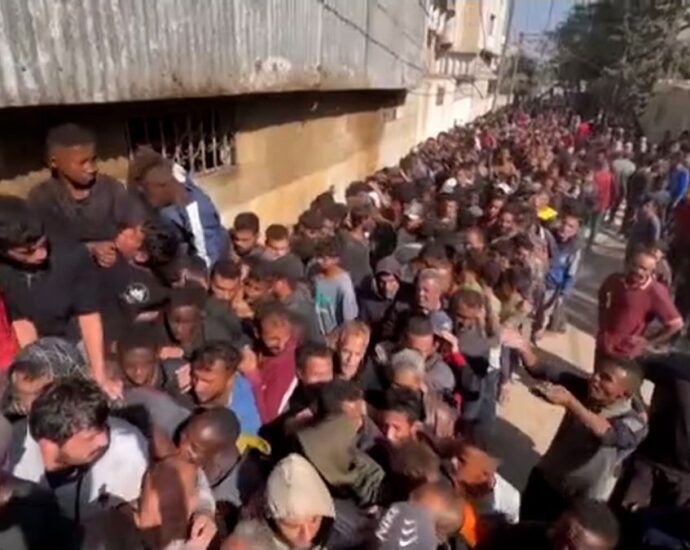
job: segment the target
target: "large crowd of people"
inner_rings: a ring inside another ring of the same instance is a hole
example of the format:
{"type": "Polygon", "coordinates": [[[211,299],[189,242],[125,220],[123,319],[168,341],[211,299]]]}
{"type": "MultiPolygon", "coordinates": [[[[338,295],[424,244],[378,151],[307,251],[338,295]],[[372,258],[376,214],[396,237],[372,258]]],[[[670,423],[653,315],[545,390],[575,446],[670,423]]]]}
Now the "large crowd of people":
{"type": "Polygon", "coordinates": [[[52,129],[45,140],[50,178],[33,188],[26,199],[0,195],[0,358],[3,382],[0,423],[0,549],[437,550],[611,550],[615,549],[690,548],[690,357],[684,350],[683,321],[690,311],[690,266],[689,135],[654,144],[599,117],[587,121],[562,105],[541,103],[498,112],[425,141],[395,165],[347,186],[343,203],[331,193],[318,194],[292,227],[268,223],[249,211],[236,215],[231,228],[224,227],[214,203],[181,166],[142,145],[131,159],[126,185],[97,171],[95,138],[87,129],[70,123],[52,129]],[[626,244],[621,270],[606,277],[588,313],[595,326],[596,353],[590,370],[563,369],[540,354],[539,343],[545,332],[565,332],[567,308],[584,257],[598,251],[603,229],[626,244]],[[565,411],[559,429],[521,492],[500,474],[498,460],[516,460],[495,433],[498,403],[507,398],[518,374],[537,396],[565,411]],[[639,391],[646,378],[655,384],[650,404],[639,391]]]}

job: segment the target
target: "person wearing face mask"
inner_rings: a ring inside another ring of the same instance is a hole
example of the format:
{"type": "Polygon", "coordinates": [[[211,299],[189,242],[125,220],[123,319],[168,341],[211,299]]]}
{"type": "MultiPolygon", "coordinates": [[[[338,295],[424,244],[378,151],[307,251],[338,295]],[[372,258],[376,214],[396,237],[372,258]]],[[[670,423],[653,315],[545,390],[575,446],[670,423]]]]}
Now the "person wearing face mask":
{"type": "Polygon", "coordinates": [[[85,246],[67,241],[50,241],[39,217],[26,201],[17,197],[5,196],[0,198],[0,286],[14,333],[20,348],[25,347],[40,337],[51,336],[64,338],[75,344],[81,341],[93,376],[111,397],[121,396],[122,384],[108,376],[105,367],[103,327],[99,306],[99,292],[95,268],[85,246]]]}
{"type": "Polygon", "coordinates": [[[595,363],[593,376],[584,376],[563,370],[551,365],[539,363],[528,342],[514,331],[505,330],[502,336],[503,344],[514,349],[521,355],[526,368],[531,375],[544,382],[535,387],[534,392],[548,402],[564,408],[566,413],[549,448],[532,472],[522,496],[521,517],[527,520],[553,520],[567,507],[567,503],[580,498],[608,499],[623,460],[635,450],[647,434],[647,420],[633,407],[632,398],[638,394],[644,374],[640,366],[632,360],[620,357],[600,356],[595,363]]]}
{"type": "Polygon", "coordinates": [[[252,539],[260,532],[265,535],[261,537],[266,544],[260,550],[325,550],[329,534],[332,528],[335,515],[333,500],[325,484],[310,462],[301,456],[293,453],[280,461],[274,468],[268,478],[266,486],[266,506],[262,518],[240,522],[234,532],[224,544],[224,548],[238,548],[237,544],[243,540],[252,539]]]}
{"type": "Polygon", "coordinates": [[[638,248],[630,255],[625,272],[612,274],[602,284],[598,295],[599,321],[596,342],[597,354],[609,354],[630,357],[636,357],[645,350],[665,344],[683,328],[683,321],[671,298],[668,288],[654,279],[657,262],[655,251],[645,248],[638,248]],[[651,333],[646,332],[653,320],[659,321],[662,326],[651,333]]]}

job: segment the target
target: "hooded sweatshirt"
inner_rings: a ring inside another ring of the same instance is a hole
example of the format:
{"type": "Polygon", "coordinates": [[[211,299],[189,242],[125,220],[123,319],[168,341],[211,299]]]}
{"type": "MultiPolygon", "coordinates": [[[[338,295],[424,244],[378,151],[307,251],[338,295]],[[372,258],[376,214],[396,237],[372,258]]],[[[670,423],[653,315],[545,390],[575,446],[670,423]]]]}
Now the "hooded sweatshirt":
{"type": "Polygon", "coordinates": [[[356,449],[357,437],[357,428],[352,420],[342,414],[328,418],[313,426],[303,429],[296,435],[305,455],[329,485],[337,492],[342,492],[344,497],[353,496],[359,506],[368,506],[377,503],[385,473],[378,464],[366,454],[356,449]]]}
{"type": "Polygon", "coordinates": [[[308,460],[297,454],[290,454],[279,462],[274,468],[268,478],[266,488],[266,516],[260,520],[242,521],[236,528],[233,535],[238,538],[249,537],[255,538],[259,533],[266,542],[262,550],[286,550],[290,548],[270,526],[272,520],[300,517],[319,516],[323,518],[321,529],[308,550],[321,550],[325,548],[325,543],[335,512],[333,501],[326,486],[317,472],[308,460]]]}

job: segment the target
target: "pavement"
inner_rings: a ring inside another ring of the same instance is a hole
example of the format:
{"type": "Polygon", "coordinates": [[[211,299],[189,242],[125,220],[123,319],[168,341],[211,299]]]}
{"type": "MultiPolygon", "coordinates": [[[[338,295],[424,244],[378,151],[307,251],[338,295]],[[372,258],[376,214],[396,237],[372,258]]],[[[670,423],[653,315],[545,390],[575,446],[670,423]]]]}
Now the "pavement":
{"type": "MultiPolygon", "coordinates": [[[[602,282],[609,274],[622,268],[624,252],[624,243],[614,235],[613,229],[604,228],[591,250],[587,252],[580,268],[575,288],[567,303],[568,325],[565,334],[547,333],[539,343],[539,352],[542,359],[571,368],[591,372],[594,354],[594,337],[597,321],[597,293],[602,282]]],[[[511,384],[507,401],[499,407],[495,441],[492,452],[501,461],[500,474],[519,490],[524,488],[530,471],[548,447],[563,417],[563,409],[549,404],[529,392],[532,379],[524,372],[518,372],[516,381],[511,384]]]]}

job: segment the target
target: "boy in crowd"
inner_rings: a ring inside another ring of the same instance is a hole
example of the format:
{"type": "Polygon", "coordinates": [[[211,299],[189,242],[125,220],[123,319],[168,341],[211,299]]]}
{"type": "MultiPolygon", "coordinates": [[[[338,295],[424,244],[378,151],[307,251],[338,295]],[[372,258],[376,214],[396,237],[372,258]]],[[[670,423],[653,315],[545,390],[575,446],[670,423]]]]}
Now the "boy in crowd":
{"type": "Polygon", "coordinates": [[[376,344],[384,340],[393,340],[396,327],[396,323],[411,306],[413,299],[413,287],[401,281],[402,271],[402,266],[392,255],[382,259],[377,263],[374,276],[370,282],[358,290],[358,302],[359,318],[371,326],[372,336],[372,342],[376,344]]]}
{"type": "Polygon", "coordinates": [[[70,240],[80,242],[86,245],[92,257],[103,267],[111,267],[116,259],[115,237],[117,232],[117,216],[126,206],[127,193],[123,185],[118,181],[98,172],[96,160],[96,137],[86,128],[70,123],[51,128],[46,139],[46,155],[51,177],[31,190],[28,200],[31,207],[44,225],[49,236],[57,240],[70,240]]]}
{"type": "Polygon", "coordinates": [[[342,267],[340,257],[341,249],[335,236],[322,241],[317,244],[315,253],[320,272],[314,279],[314,298],[321,331],[324,336],[332,333],[335,329],[346,321],[356,319],[358,312],[357,303],[353,285],[350,276],[342,267]]]}
{"type": "Polygon", "coordinates": [[[574,286],[582,254],[582,246],[578,235],[580,227],[580,221],[574,214],[566,213],[561,217],[559,227],[550,234],[550,260],[545,281],[545,294],[539,306],[535,320],[534,333],[539,336],[543,329],[556,329],[560,331],[565,329],[564,323],[558,318],[564,315],[562,311],[564,301],[568,296],[574,286]]]}
{"type": "MultiPolygon", "coordinates": [[[[155,327],[142,324],[131,328],[119,341],[117,345],[117,352],[118,362],[123,374],[126,387],[149,387],[163,391],[174,397],[180,397],[180,385],[183,381],[178,379],[179,362],[164,360],[160,360],[158,354],[159,345],[155,327]]],[[[180,373],[180,377],[184,376],[180,373]]]]}

